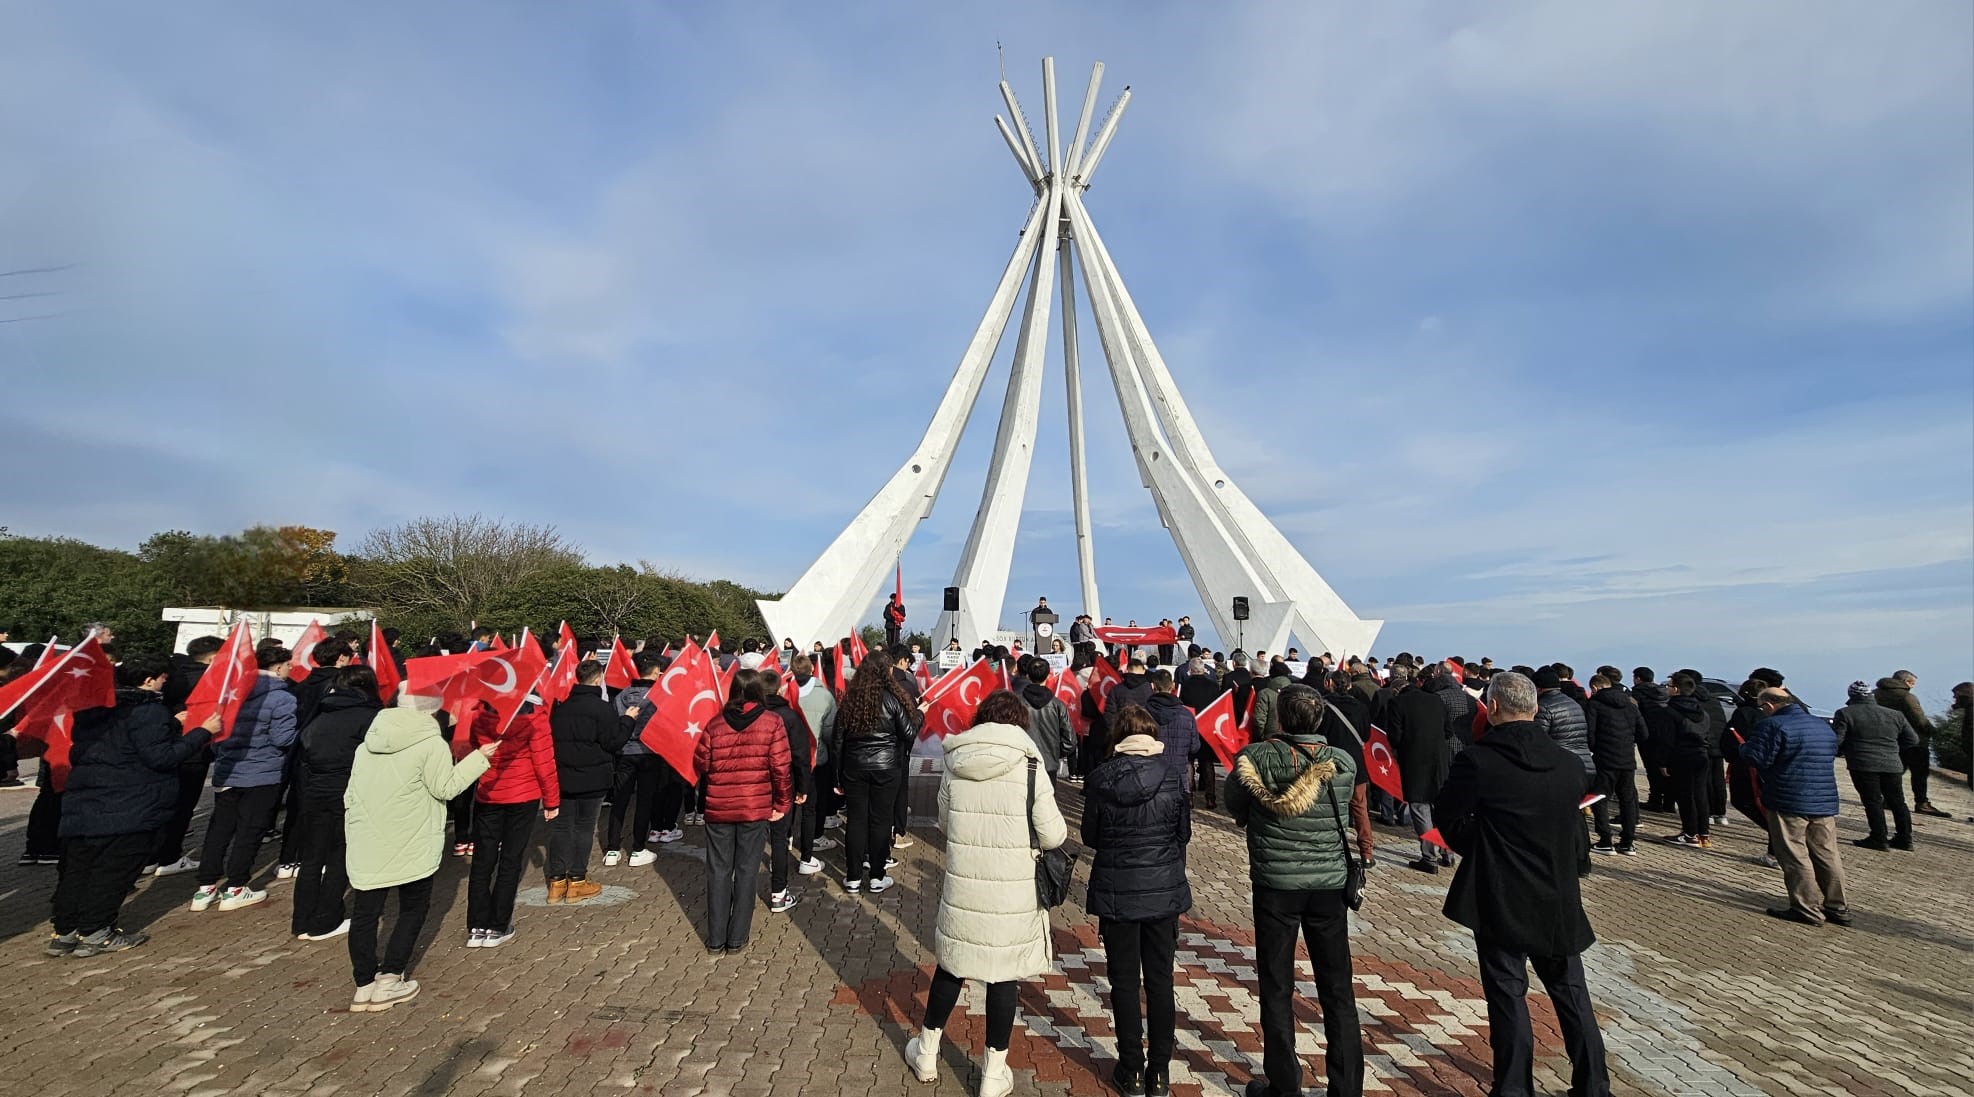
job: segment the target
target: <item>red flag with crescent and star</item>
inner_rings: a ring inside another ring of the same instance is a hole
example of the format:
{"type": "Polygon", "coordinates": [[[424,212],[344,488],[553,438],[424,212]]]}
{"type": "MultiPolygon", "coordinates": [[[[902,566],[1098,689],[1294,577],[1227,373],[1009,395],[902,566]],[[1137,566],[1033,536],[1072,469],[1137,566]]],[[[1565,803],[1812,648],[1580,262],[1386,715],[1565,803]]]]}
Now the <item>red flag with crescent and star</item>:
{"type": "Polygon", "coordinates": [[[554,661],[545,675],[540,695],[549,706],[567,698],[575,685],[577,668],[580,661],[580,654],[575,636],[564,620],[559,627],[559,634],[554,661]]]}
{"type": "Polygon", "coordinates": [[[74,713],[79,710],[115,705],[114,667],[93,634],[54,661],[41,664],[0,692],[0,716],[19,709],[20,715],[14,729],[16,736],[41,741],[45,746],[42,757],[49,767],[53,791],[63,791],[68,775],[74,713]]]}
{"type": "Polygon", "coordinates": [[[1088,683],[1087,689],[1095,695],[1098,712],[1106,711],[1108,697],[1113,689],[1122,682],[1122,676],[1104,656],[1098,655],[1095,660],[1088,683]]]}
{"type": "Polygon", "coordinates": [[[1403,794],[1400,773],[1387,733],[1374,724],[1370,724],[1364,747],[1365,766],[1368,779],[1379,788],[1394,798],[1403,801],[1403,794]]]}
{"type": "Polygon", "coordinates": [[[1001,670],[987,659],[981,659],[968,668],[934,699],[925,704],[925,716],[920,733],[921,740],[939,739],[965,730],[970,726],[981,701],[1000,686],[1001,670]]]}
{"type": "Polygon", "coordinates": [[[373,618],[371,633],[366,655],[367,664],[377,677],[379,698],[386,707],[391,705],[403,678],[389,645],[384,641],[380,623],[373,618]]]}
{"type": "MultiPolygon", "coordinates": [[[[548,663],[538,644],[523,642],[511,648],[489,649],[466,654],[453,673],[444,679],[439,691],[442,707],[454,716],[455,726],[470,727],[481,704],[489,705],[496,714],[496,738],[503,736],[527,698],[545,675],[548,663]]],[[[413,668],[413,663],[461,660],[459,655],[428,660],[414,660],[407,664],[415,693],[422,674],[413,668]]]]}
{"type": "Polygon", "coordinates": [[[200,726],[217,710],[221,718],[219,730],[213,734],[213,742],[220,742],[230,735],[241,707],[252,688],[258,669],[252,632],[248,619],[243,616],[237,620],[223,645],[187,698],[182,726],[188,728],[200,726]]]}
{"type": "Polygon", "coordinates": [[[327,634],[316,619],[311,619],[310,623],[291,648],[292,655],[289,679],[298,682],[304,681],[317,665],[313,657],[313,652],[318,644],[327,638],[327,634]]]}
{"type": "Polygon", "coordinates": [[[1072,731],[1080,738],[1088,733],[1088,721],[1083,713],[1081,703],[1083,687],[1073,671],[1066,668],[1053,673],[1046,685],[1067,710],[1072,731]]]}
{"type": "Polygon", "coordinates": [[[1247,745],[1247,735],[1239,727],[1233,715],[1233,690],[1227,690],[1197,714],[1196,723],[1201,737],[1225,766],[1232,770],[1237,753],[1247,745]]]}
{"type": "Polygon", "coordinates": [[[613,636],[612,645],[607,657],[603,683],[606,688],[613,690],[626,689],[638,680],[631,652],[622,644],[620,636],[613,636]]]}
{"type": "Polygon", "coordinates": [[[699,736],[720,711],[719,676],[713,658],[690,640],[648,692],[646,702],[654,708],[640,736],[642,742],[661,757],[689,783],[696,783],[698,777],[693,755],[699,736]]]}

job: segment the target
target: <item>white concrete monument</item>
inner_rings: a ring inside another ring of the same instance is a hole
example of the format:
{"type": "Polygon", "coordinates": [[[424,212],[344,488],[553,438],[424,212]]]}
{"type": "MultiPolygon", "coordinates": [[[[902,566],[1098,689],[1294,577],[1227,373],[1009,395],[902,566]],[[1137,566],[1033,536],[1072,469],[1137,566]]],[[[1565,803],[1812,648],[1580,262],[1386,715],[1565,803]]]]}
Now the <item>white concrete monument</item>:
{"type": "Polygon", "coordinates": [[[1059,139],[1053,58],[1043,59],[1046,160],[1006,80],[999,87],[1013,122],[996,116],[995,123],[1034,195],[1020,238],[927,431],[907,461],[781,598],[758,601],[773,636],[830,642],[849,634],[863,616],[918,523],[930,514],[1024,282],[1027,290],[996,441],[981,501],[951,584],[961,590],[961,610],[943,613],[929,635],[941,645],[954,635],[968,648],[999,628],[1036,435],[1044,359],[1052,307],[1059,307],[1068,401],[1070,466],[1083,612],[1101,620],[1089,515],[1075,302],[1075,273],[1079,270],[1143,484],[1148,488],[1224,644],[1240,635],[1249,649],[1285,650],[1292,632],[1308,650],[1367,655],[1382,623],[1359,618],[1215,462],[1082,200],[1132,94],[1127,86],[1086,145],[1104,66],[1096,63],[1066,155],[1059,139]],[[1231,610],[1235,596],[1247,598],[1251,617],[1237,624],[1231,610]]]}

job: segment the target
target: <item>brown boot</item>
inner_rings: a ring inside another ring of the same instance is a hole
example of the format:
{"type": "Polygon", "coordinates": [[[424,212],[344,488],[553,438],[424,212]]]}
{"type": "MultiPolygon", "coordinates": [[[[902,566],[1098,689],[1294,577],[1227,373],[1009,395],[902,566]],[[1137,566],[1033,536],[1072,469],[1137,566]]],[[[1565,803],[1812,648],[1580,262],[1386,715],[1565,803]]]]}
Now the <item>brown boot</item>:
{"type": "Polygon", "coordinates": [[[548,885],[547,900],[548,904],[558,904],[567,901],[567,896],[570,886],[570,880],[558,878],[550,881],[548,885]]]}
{"type": "Polygon", "coordinates": [[[599,896],[603,889],[602,885],[584,878],[566,881],[564,901],[572,903],[585,901],[599,896]]]}

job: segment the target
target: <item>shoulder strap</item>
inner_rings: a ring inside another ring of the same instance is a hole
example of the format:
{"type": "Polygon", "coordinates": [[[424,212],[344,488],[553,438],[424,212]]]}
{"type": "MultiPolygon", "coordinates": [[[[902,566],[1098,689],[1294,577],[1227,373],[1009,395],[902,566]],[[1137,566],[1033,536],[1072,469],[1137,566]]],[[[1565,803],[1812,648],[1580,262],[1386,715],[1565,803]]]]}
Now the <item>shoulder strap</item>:
{"type": "Polygon", "coordinates": [[[1352,854],[1343,823],[1343,811],[1338,802],[1333,781],[1325,781],[1326,794],[1332,807],[1340,845],[1348,870],[1355,871],[1358,864],[1352,854]]]}
{"type": "Polygon", "coordinates": [[[1032,756],[1028,758],[1026,782],[1027,799],[1024,805],[1024,814],[1026,818],[1031,850],[1039,850],[1039,840],[1033,817],[1033,804],[1035,796],[1038,761],[1032,756]]]}

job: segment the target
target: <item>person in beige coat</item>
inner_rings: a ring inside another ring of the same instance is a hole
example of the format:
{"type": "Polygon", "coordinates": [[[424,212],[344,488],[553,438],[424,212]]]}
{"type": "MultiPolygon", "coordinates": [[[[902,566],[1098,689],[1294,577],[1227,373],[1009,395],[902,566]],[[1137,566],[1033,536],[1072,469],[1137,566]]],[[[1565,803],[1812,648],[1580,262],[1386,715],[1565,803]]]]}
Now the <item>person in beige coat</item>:
{"type": "Polygon", "coordinates": [[[971,728],[944,740],[945,766],[938,797],[941,825],[947,841],[946,866],[934,940],[937,962],[921,1030],[905,1046],[907,1062],[920,1081],[936,1081],[941,1034],[966,979],[987,983],[986,1051],[980,1093],[984,1097],[1001,1097],[1013,1091],[1013,1075],[1006,1062],[1015,1013],[1017,982],[1042,976],[1052,965],[1049,914],[1039,903],[1035,882],[1037,854],[1030,846],[1030,826],[1041,849],[1057,849],[1068,835],[1040,756],[1026,729],[1033,710],[1013,693],[1002,689],[982,700],[971,728]],[[1031,766],[1037,770],[1030,799],[1031,766]]]}

